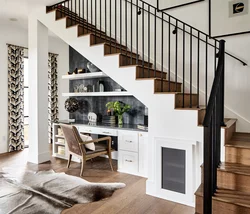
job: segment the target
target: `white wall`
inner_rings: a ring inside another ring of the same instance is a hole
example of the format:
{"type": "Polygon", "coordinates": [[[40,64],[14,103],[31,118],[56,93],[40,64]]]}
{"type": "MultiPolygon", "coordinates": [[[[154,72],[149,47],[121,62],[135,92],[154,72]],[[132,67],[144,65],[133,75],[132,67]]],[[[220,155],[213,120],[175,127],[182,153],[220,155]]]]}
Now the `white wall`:
{"type": "MultiPolygon", "coordinates": [[[[28,47],[28,32],[22,28],[17,28],[19,27],[14,26],[10,23],[6,24],[7,23],[0,23],[1,30],[0,39],[0,84],[1,98],[0,113],[1,117],[0,124],[0,153],[4,153],[8,151],[8,144],[7,140],[8,136],[8,73],[7,69],[8,67],[7,62],[8,64],[7,55],[7,48],[6,43],[28,47]]],[[[61,40],[53,37],[49,37],[49,51],[55,53],[59,54],[58,59],[58,83],[59,91],[58,89],[59,97],[59,117],[63,119],[68,118],[68,113],[64,109],[64,99],[60,95],[63,90],[68,89],[68,85],[67,81],[62,82],[61,77],[63,74],[67,73],[69,64],[69,54],[68,45],[61,40]]]]}

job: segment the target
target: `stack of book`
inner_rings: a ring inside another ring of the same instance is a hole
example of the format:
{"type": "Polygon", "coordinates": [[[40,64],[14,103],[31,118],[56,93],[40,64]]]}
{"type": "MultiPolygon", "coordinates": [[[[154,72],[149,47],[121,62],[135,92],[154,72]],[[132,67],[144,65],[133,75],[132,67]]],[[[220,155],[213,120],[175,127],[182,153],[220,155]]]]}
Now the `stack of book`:
{"type": "Polygon", "coordinates": [[[116,123],[116,117],[115,116],[111,116],[105,115],[104,117],[103,115],[102,122],[104,124],[111,125],[115,125],[116,123]]]}
{"type": "Polygon", "coordinates": [[[139,129],[143,130],[148,131],[148,127],[142,124],[138,124],[137,127],[139,129]]]}

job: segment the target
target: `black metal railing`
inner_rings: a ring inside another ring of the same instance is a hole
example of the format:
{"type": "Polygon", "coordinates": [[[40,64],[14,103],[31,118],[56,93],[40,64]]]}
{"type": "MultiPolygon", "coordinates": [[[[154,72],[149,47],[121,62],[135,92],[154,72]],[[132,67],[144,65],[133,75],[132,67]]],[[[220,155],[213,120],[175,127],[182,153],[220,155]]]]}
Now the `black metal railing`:
{"type": "Polygon", "coordinates": [[[203,214],[212,214],[212,197],[216,191],[217,187],[217,169],[220,164],[221,160],[220,155],[221,149],[221,126],[224,126],[224,84],[225,74],[224,70],[225,58],[225,41],[221,40],[219,44],[219,53],[217,54],[218,62],[216,70],[215,79],[214,79],[210,96],[208,103],[204,120],[203,124],[204,128],[204,156],[203,175],[204,187],[203,209],[203,214]]]}
{"type": "MultiPolygon", "coordinates": [[[[161,81],[160,90],[155,92],[177,92],[182,93],[183,97],[182,102],[182,107],[199,107],[200,103],[206,105],[210,93],[211,87],[207,82],[212,82],[213,78],[209,72],[216,68],[216,55],[218,48],[219,41],[215,39],[211,39],[207,34],[188,24],[170,15],[163,11],[158,12],[157,8],[141,0],[67,0],[47,7],[47,10],[59,9],[62,17],[66,15],[69,19],[69,25],[80,24],[83,28],[83,34],[88,33],[94,34],[94,39],[95,43],[106,42],[109,46],[109,53],[119,52],[125,55],[125,60],[123,60],[123,65],[141,65],[141,78],[158,77],[161,81]],[[191,95],[186,99],[185,91],[196,94],[197,99],[193,99],[191,95]],[[182,89],[177,85],[182,83],[182,89]]],[[[245,62],[229,53],[225,53],[229,56],[246,66],[245,62]]]]}

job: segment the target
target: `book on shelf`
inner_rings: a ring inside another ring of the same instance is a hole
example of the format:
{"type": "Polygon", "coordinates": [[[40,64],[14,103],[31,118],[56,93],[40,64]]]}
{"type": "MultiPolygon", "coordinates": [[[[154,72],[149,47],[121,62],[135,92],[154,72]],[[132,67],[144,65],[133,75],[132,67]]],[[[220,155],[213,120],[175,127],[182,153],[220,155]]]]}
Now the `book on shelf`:
{"type": "Polygon", "coordinates": [[[148,129],[148,127],[142,124],[138,124],[137,127],[139,129],[147,131],[148,129]]]}

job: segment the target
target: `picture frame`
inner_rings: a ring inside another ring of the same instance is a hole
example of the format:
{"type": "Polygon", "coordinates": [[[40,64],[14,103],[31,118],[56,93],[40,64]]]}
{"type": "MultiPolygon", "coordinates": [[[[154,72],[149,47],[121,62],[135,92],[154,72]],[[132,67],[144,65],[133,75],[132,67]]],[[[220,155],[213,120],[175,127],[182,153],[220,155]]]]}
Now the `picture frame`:
{"type": "Polygon", "coordinates": [[[163,1],[157,0],[157,10],[159,11],[163,11],[172,9],[188,5],[201,2],[206,1],[204,0],[177,0],[179,1],[175,0],[163,1]]]}
{"type": "Polygon", "coordinates": [[[217,38],[237,35],[242,34],[250,33],[250,27],[249,23],[250,17],[250,0],[209,0],[209,36],[212,38],[217,38]]]}

